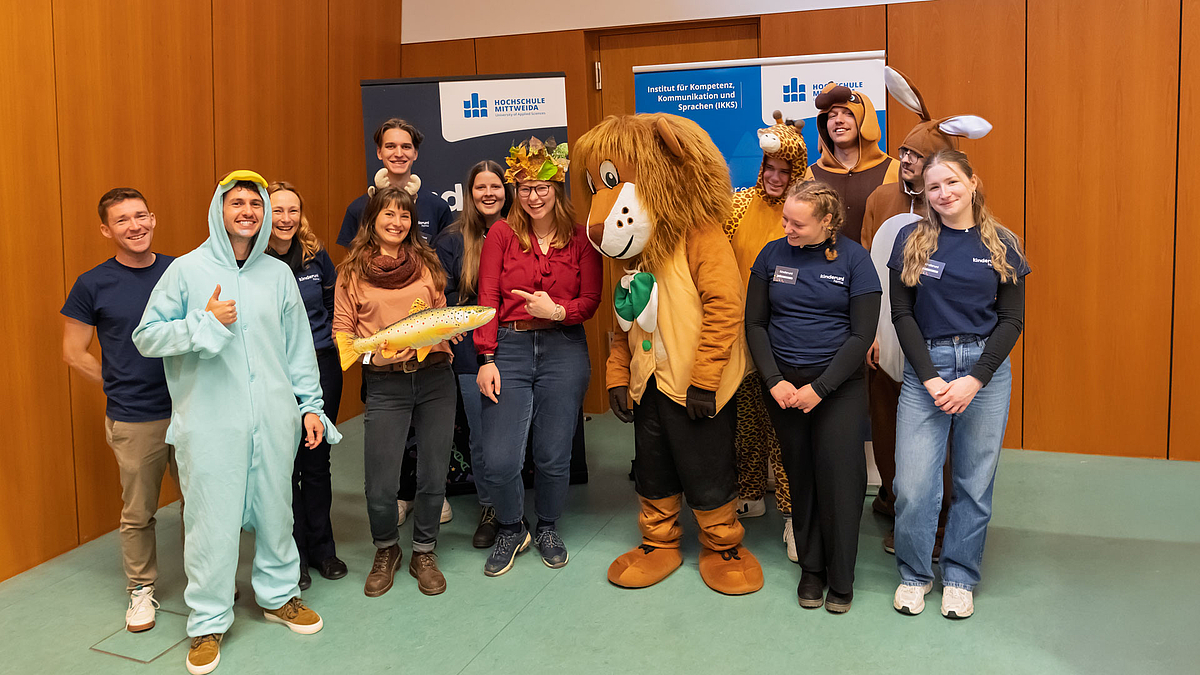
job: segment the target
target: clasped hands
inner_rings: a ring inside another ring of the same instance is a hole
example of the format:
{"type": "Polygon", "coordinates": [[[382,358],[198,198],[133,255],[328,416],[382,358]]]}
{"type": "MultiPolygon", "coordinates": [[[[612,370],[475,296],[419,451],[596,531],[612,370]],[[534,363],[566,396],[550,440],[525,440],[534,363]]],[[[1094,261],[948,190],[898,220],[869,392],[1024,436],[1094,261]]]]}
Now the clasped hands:
{"type": "Polygon", "coordinates": [[[786,380],[781,380],[770,389],[771,395],[781,409],[796,408],[806,413],[810,412],[821,402],[822,398],[816,394],[811,384],[806,384],[799,388],[796,387],[786,380]]]}
{"type": "Polygon", "coordinates": [[[925,381],[924,385],[937,407],[947,414],[957,414],[962,412],[966,409],[983,385],[979,380],[972,376],[968,375],[955,379],[948,383],[939,376],[925,381]]]}

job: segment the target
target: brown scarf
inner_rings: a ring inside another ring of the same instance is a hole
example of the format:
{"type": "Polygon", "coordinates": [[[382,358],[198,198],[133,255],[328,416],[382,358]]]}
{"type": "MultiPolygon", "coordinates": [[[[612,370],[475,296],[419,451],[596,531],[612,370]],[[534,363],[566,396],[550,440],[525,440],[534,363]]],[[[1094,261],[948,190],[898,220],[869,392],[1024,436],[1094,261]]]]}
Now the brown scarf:
{"type": "Polygon", "coordinates": [[[376,255],[368,262],[367,273],[368,281],[375,286],[387,289],[398,289],[406,286],[419,277],[423,266],[418,258],[402,250],[401,257],[396,258],[383,254],[376,255]]]}

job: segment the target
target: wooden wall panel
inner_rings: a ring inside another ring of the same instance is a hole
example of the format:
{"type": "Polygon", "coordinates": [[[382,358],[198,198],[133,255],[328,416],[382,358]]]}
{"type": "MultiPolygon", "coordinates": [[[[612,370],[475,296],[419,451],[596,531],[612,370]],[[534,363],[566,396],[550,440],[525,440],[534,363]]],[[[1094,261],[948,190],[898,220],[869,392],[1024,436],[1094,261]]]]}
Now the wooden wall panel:
{"type": "Polygon", "coordinates": [[[1163,458],[1167,449],[1172,280],[1179,67],[1180,3],[1059,0],[1028,5],[1028,71],[1026,117],[1032,122],[1026,156],[1027,243],[1033,270],[1027,300],[1025,445],[1032,449],[1163,458]],[[1115,155],[1112,146],[1113,130],[1143,130],[1137,142],[1124,143],[1115,155]],[[1131,92],[1153,92],[1148,96],[1126,95],[1131,92]]]}
{"type": "MultiPolygon", "coordinates": [[[[327,215],[321,222],[320,234],[335,261],[341,261],[345,251],[335,243],[346,206],[365,191],[367,182],[363,151],[363,131],[360,80],[395,78],[401,73],[401,49],[400,40],[401,4],[390,0],[342,0],[329,3],[328,12],[329,29],[328,84],[329,89],[327,215]]],[[[363,405],[360,396],[361,370],[353,367],[344,374],[343,391],[339,419],[348,419],[362,413],[363,405]]]]}
{"type": "MultiPolygon", "coordinates": [[[[1200,461],[1200,399],[1197,384],[1200,380],[1200,352],[1193,347],[1200,332],[1200,266],[1195,265],[1200,256],[1200,166],[1191,161],[1180,161],[1178,165],[1175,254],[1173,347],[1172,356],[1170,426],[1168,458],[1200,461]]],[[[1183,0],[1182,9],[1181,82],[1185,83],[1180,92],[1179,115],[1179,147],[1184,157],[1191,157],[1200,146],[1200,96],[1195,83],[1200,81],[1200,0],[1183,0]]]]}
{"type": "Polygon", "coordinates": [[[0,492],[0,581],[78,545],[67,366],[58,358],[62,321],[58,314],[64,300],[59,164],[58,160],[52,17],[49,0],[6,4],[6,20],[0,23],[0,121],[0,129],[7,130],[0,146],[0,208],[6,219],[0,230],[0,260],[4,260],[6,283],[0,285],[0,303],[5,319],[7,348],[0,352],[0,369],[7,385],[0,389],[0,407],[7,412],[6,439],[0,447],[5,486],[0,492]]]}
{"type": "Polygon", "coordinates": [[[446,77],[476,74],[475,39],[463,39],[446,41],[406,44],[402,46],[401,76],[406,78],[419,77],[446,77]]]}
{"type": "MultiPolygon", "coordinates": [[[[968,154],[985,188],[988,203],[1000,220],[1025,240],[1024,206],[1025,174],[1025,0],[938,0],[929,2],[894,5],[887,7],[888,63],[915,80],[934,118],[957,114],[978,114],[993,123],[993,131],[982,140],[964,140],[959,147],[968,154]],[[954,57],[931,59],[925,42],[915,38],[941,26],[955,26],[954,30],[938,31],[941,51],[954,57]]],[[[1012,395],[1005,447],[1022,447],[1023,382],[1023,342],[1019,342],[1010,356],[1013,376],[1012,395]]],[[[888,101],[888,140],[893,156],[918,117],[892,99],[888,101]]],[[[1042,282],[1040,273],[1029,276],[1030,292],[1042,282]]]]}
{"type": "Polygon", "coordinates": [[[884,50],[888,43],[887,7],[883,5],[761,15],[759,35],[761,57],[772,57],[874,50],[884,50]]]}
{"type": "MultiPolygon", "coordinates": [[[[176,256],[192,249],[207,237],[206,214],[213,187],[212,69],[211,10],[208,2],[161,3],[150,0],[123,0],[105,5],[55,5],[54,18],[57,99],[70,104],[59,106],[59,128],[65,130],[59,148],[60,163],[71,172],[71,188],[63,190],[62,214],[66,289],[81,273],[113,255],[113,247],[98,231],[97,201],[111,187],[128,186],[142,190],[157,218],[154,249],[176,256]],[[110,48],[115,35],[128,34],[161,36],[191,34],[190,40],[161,39],[127,41],[121,49],[110,48]]],[[[121,505],[118,471],[103,430],[105,400],[101,388],[72,372],[72,423],[75,441],[75,468],[81,542],[110,531],[118,519],[121,505]]],[[[163,500],[178,499],[178,491],[169,479],[163,500]]]]}

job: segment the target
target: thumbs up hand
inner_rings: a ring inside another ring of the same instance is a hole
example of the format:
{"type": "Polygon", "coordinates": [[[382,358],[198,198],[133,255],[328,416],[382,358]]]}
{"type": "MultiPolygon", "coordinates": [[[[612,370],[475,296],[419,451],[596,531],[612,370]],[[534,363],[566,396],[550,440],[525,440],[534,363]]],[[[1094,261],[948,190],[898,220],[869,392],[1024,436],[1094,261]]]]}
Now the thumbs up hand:
{"type": "Polygon", "coordinates": [[[237,320],[237,314],[234,300],[227,300],[223,301],[219,299],[221,288],[218,283],[213,293],[206,306],[206,311],[211,312],[223,325],[227,326],[233,323],[237,320]]]}

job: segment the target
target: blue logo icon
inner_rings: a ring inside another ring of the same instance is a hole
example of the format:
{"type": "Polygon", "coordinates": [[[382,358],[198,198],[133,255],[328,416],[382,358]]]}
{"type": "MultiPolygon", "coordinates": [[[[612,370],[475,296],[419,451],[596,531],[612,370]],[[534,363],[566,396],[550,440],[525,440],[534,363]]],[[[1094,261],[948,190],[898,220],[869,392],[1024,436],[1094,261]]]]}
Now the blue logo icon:
{"type": "Polygon", "coordinates": [[[791,78],[790,83],[783,86],[783,100],[785,103],[792,102],[799,102],[806,101],[806,94],[805,85],[799,83],[797,78],[791,78]]]}
{"type": "Polygon", "coordinates": [[[473,93],[470,100],[464,100],[464,118],[488,117],[487,100],[480,98],[478,93],[473,93]]]}

